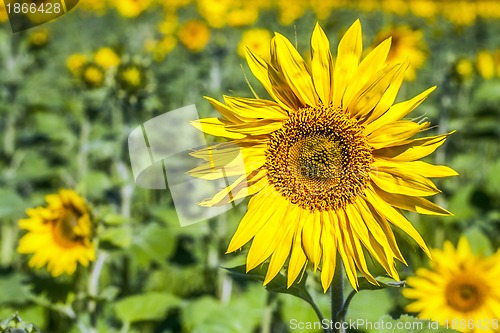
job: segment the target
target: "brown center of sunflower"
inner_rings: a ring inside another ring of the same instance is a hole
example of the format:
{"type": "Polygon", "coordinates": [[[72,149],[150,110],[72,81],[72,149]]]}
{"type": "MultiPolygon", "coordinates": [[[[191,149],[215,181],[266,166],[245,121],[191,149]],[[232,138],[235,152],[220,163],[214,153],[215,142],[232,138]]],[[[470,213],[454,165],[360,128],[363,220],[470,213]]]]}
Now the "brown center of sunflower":
{"type": "Polygon", "coordinates": [[[467,313],[478,309],[484,304],[485,288],[484,283],[480,280],[474,279],[474,280],[467,277],[458,277],[447,285],[445,292],[446,299],[449,306],[460,312],[467,313]]]}
{"type": "Polygon", "coordinates": [[[306,209],[313,210],[335,210],[343,207],[364,191],[365,186],[369,179],[369,173],[373,159],[370,148],[365,137],[362,132],[363,128],[353,119],[333,108],[321,105],[314,107],[305,107],[292,114],[280,130],[275,131],[272,135],[266,153],[266,165],[269,181],[284,197],[306,209]]]}
{"type": "Polygon", "coordinates": [[[66,247],[73,247],[77,243],[81,243],[81,237],[75,233],[74,228],[78,225],[78,221],[79,217],[76,212],[69,210],[64,212],[62,217],[55,222],[54,227],[54,235],[55,239],[61,246],[66,247]]]}

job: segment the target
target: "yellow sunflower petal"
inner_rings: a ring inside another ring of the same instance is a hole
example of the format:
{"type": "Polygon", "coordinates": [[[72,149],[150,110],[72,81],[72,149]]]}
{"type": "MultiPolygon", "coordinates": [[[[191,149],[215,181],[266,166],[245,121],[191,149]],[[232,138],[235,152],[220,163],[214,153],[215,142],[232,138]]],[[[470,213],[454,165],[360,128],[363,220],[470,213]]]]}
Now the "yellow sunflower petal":
{"type": "Polygon", "coordinates": [[[369,185],[365,193],[368,201],[374,209],[384,216],[393,224],[402,230],[417,242],[417,243],[421,248],[429,257],[431,256],[430,252],[421,236],[420,235],[406,218],[402,214],[376,195],[375,190],[369,185]]]}
{"type": "Polygon", "coordinates": [[[428,178],[417,175],[409,175],[404,173],[397,169],[393,169],[387,172],[379,170],[371,173],[371,179],[378,187],[387,192],[390,193],[402,194],[410,196],[430,196],[441,192],[428,178]]]}
{"type": "Polygon", "coordinates": [[[391,45],[391,38],[389,38],[380,44],[362,60],[353,77],[357,79],[351,81],[351,82],[346,89],[343,100],[345,105],[349,105],[351,103],[352,99],[375,74],[385,66],[385,62],[391,45]]]}
{"type": "Polygon", "coordinates": [[[457,176],[458,174],[456,171],[446,166],[438,165],[434,165],[422,161],[400,162],[393,161],[385,159],[375,159],[373,166],[377,169],[385,171],[393,169],[400,169],[410,174],[417,174],[424,177],[433,178],[440,178],[444,177],[457,176]]]}
{"type": "Polygon", "coordinates": [[[318,97],[315,90],[309,71],[303,59],[287,38],[277,32],[271,43],[271,64],[280,71],[288,86],[294,93],[303,105],[316,105],[318,101],[318,97]]]}
{"type": "Polygon", "coordinates": [[[226,253],[230,253],[239,249],[253,238],[266,222],[267,222],[274,212],[275,211],[267,208],[269,207],[274,207],[278,205],[279,201],[279,196],[273,192],[267,193],[263,191],[258,193],[250,199],[248,206],[248,210],[239,224],[237,229],[231,240],[226,253]]]}
{"type": "Polygon", "coordinates": [[[423,130],[429,127],[430,123],[428,122],[424,122],[420,124],[410,121],[398,121],[383,126],[371,133],[371,134],[368,138],[370,146],[371,146],[375,149],[379,149],[396,144],[398,142],[409,139],[409,138],[423,130]]]}
{"type": "Polygon", "coordinates": [[[317,269],[320,263],[322,252],[321,247],[316,244],[320,244],[321,238],[321,234],[322,228],[320,218],[320,214],[310,213],[305,216],[306,221],[302,229],[302,240],[303,248],[309,260],[313,265],[315,270],[317,269]]]}
{"type": "Polygon", "coordinates": [[[385,148],[377,149],[372,152],[375,157],[390,159],[403,162],[414,161],[427,156],[432,153],[445,142],[446,138],[455,132],[451,132],[451,133],[435,136],[405,141],[401,142],[400,144],[385,148]]]}
{"type": "Polygon", "coordinates": [[[192,126],[201,131],[207,134],[217,136],[221,136],[226,138],[237,139],[243,138],[246,136],[239,133],[233,132],[229,132],[225,127],[231,124],[218,118],[207,118],[189,122],[192,126]]]}
{"type": "Polygon", "coordinates": [[[424,198],[412,196],[408,196],[403,194],[388,193],[375,187],[374,188],[375,190],[380,197],[387,202],[389,202],[395,207],[402,209],[427,215],[432,215],[449,216],[453,214],[424,198]]]}
{"type": "Polygon", "coordinates": [[[378,75],[375,76],[369,81],[365,85],[353,98],[349,105],[347,106],[347,110],[351,116],[361,120],[361,122],[365,122],[364,118],[369,120],[377,105],[383,101],[383,98],[394,84],[394,81],[403,70],[403,64],[395,64],[397,65],[388,66],[380,71],[378,75]]]}
{"type": "Polygon", "coordinates": [[[269,101],[256,99],[244,98],[240,97],[236,98],[228,96],[224,96],[224,100],[229,108],[241,118],[249,120],[257,118],[284,120],[288,118],[288,114],[279,104],[269,101]]]}
{"type": "Polygon", "coordinates": [[[317,93],[324,105],[328,105],[332,102],[333,84],[333,61],[330,49],[330,45],[328,39],[320,25],[317,23],[314,29],[311,40],[311,49],[312,53],[311,66],[314,86],[317,93]]]}
{"type": "Polygon", "coordinates": [[[337,222],[335,224],[340,227],[335,228],[335,233],[338,251],[341,258],[343,262],[345,271],[349,281],[352,287],[357,290],[358,286],[358,282],[355,264],[353,258],[352,247],[349,240],[345,237],[344,233],[347,228],[345,212],[342,209],[336,212],[332,212],[330,215],[330,219],[337,222]]]}
{"type": "Polygon", "coordinates": [[[348,30],[340,41],[334,70],[334,81],[333,104],[334,108],[341,108],[346,105],[343,101],[343,97],[348,85],[351,81],[358,66],[362,51],[362,38],[361,25],[359,20],[356,20],[348,30]]]}
{"type": "Polygon", "coordinates": [[[388,111],[372,122],[365,125],[364,135],[368,135],[378,128],[382,126],[393,122],[398,120],[402,118],[408,114],[412,111],[419,105],[428,97],[430,93],[436,89],[436,86],[430,88],[411,99],[394,105],[390,107],[388,111]]]}
{"type": "Polygon", "coordinates": [[[253,52],[247,47],[246,50],[246,56],[247,62],[253,74],[261,83],[272,98],[282,107],[286,110],[291,111],[294,109],[282,102],[275,93],[273,86],[268,73],[269,66],[263,58],[253,52]]]}
{"type": "Polygon", "coordinates": [[[332,281],[334,276],[335,270],[337,264],[341,265],[343,263],[336,263],[336,258],[337,250],[335,240],[335,235],[332,229],[336,227],[333,222],[330,218],[330,214],[327,212],[321,212],[321,220],[323,229],[322,232],[321,242],[323,249],[322,267],[321,276],[321,281],[324,292],[326,292],[330,285],[332,281]]]}
{"type": "Polygon", "coordinates": [[[287,280],[287,287],[289,288],[297,278],[302,271],[307,261],[307,258],[303,250],[302,245],[302,229],[305,222],[305,218],[300,218],[303,212],[299,209],[297,212],[299,224],[295,231],[293,243],[290,258],[288,267],[287,280]]]}
{"type": "Polygon", "coordinates": [[[286,217],[289,212],[289,203],[280,198],[277,203],[276,207],[272,210],[272,214],[269,219],[256,234],[253,240],[247,256],[247,264],[246,266],[247,272],[254,268],[271,256],[278,246],[285,231],[287,226],[286,217]]]}
{"type": "Polygon", "coordinates": [[[277,244],[279,244],[273,254],[272,254],[267,273],[265,277],[264,284],[265,285],[271,281],[279,272],[283,266],[290,253],[295,229],[296,231],[296,225],[298,222],[296,214],[299,209],[296,205],[290,205],[290,210],[287,216],[289,223],[284,233],[278,236],[277,244]]]}

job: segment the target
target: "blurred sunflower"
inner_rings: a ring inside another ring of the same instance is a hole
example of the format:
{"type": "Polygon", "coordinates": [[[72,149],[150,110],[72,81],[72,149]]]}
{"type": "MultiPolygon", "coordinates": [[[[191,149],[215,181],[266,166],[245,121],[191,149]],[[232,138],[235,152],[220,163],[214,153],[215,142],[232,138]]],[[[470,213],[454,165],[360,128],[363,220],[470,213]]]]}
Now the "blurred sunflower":
{"type": "Polygon", "coordinates": [[[184,23],[180,28],[178,34],[179,41],[191,52],[199,52],[203,50],[208,43],[210,39],[211,33],[209,28],[204,22],[200,20],[192,19],[184,23]]]}
{"type": "Polygon", "coordinates": [[[138,93],[144,89],[147,85],[147,81],[146,68],[141,64],[132,62],[128,62],[119,66],[116,75],[116,79],[117,87],[128,95],[133,95],[138,93]]]}
{"type": "Polygon", "coordinates": [[[103,86],[105,82],[106,74],[104,68],[96,63],[92,62],[87,62],[80,68],[79,76],[81,80],[87,88],[92,89],[99,88],[103,86]]]}
{"type": "Polygon", "coordinates": [[[127,18],[133,18],[138,16],[148,9],[153,5],[153,0],[110,0],[111,4],[115,7],[120,15],[127,18]]]}
{"type": "Polygon", "coordinates": [[[46,46],[49,40],[49,38],[50,34],[48,29],[41,28],[34,31],[30,34],[28,40],[29,44],[32,49],[40,49],[46,46]]]}
{"type": "Polygon", "coordinates": [[[493,54],[489,51],[485,50],[482,50],[477,53],[476,58],[476,67],[478,72],[482,78],[487,80],[492,79],[495,75],[495,62],[493,54]]]}
{"type": "Polygon", "coordinates": [[[498,321],[495,328],[492,320],[500,317],[500,284],[500,270],[498,264],[500,260],[500,252],[486,258],[473,255],[466,237],[461,237],[456,250],[450,241],[445,242],[443,250],[435,249],[431,251],[433,258],[430,269],[422,268],[416,271],[416,276],[407,279],[408,288],[403,289],[403,295],[413,301],[407,307],[407,311],[419,313],[419,317],[436,321],[451,328],[464,332],[498,332],[498,321]]]}
{"type": "Polygon", "coordinates": [[[55,277],[65,273],[70,275],[74,273],[78,263],[85,266],[95,259],[95,249],[91,239],[92,225],[90,213],[82,197],[72,190],[62,189],[58,193],[46,196],[47,206],[27,209],[28,218],[19,221],[19,227],[29,232],[21,238],[17,251],[22,254],[33,254],[29,262],[30,267],[40,268],[46,265],[49,272],[55,277]]]}
{"type": "Polygon", "coordinates": [[[66,62],[66,66],[69,70],[74,76],[78,76],[82,67],[86,64],[88,60],[87,56],[81,53],[74,53],[67,58],[66,62]]]}
{"type": "Polygon", "coordinates": [[[462,83],[467,81],[471,79],[474,75],[474,66],[471,60],[466,58],[459,58],[454,64],[452,74],[453,74],[453,78],[459,80],[457,81],[462,83]]]}
{"type": "Polygon", "coordinates": [[[95,52],[94,58],[96,63],[106,69],[112,68],[117,66],[119,65],[121,60],[119,55],[111,48],[107,47],[103,47],[99,49],[95,52]]]}
{"type": "Polygon", "coordinates": [[[294,282],[309,260],[315,269],[321,266],[321,280],[325,292],[333,280],[337,251],[344,264],[348,278],[355,289],[358,285],[357,268],[372,284],[378,284],[368,270],[363,245],[393,278],[398,279],[394,258],[404,262],[389,223],[407,233],[428,254],[428,250],[421,236],[398,209],[433,215],[450,215],[447,211],[423,198],[440,192],[428,178],[453,176],[457,173],[446,166],[436,166],[417,160],[430,154],[446,140],[447,134],[416,139],[410,138],[429,126],[428,122],[418,123],[401,119],[419,105],[435,88],[429,89],[410,100],[393,105],[409,63],[386,65],[386,59],[391,43],[390,39],[385,40],[361,61],[362,39],[361,25],[358,19],[349,29],[340,42],[334,67],[327,37],[317,24],[311,39],[312,59],[309,68],[288,39],[277,32],[271,43],[270,64],[247,48],[247,58],[250,69],[274,100],[224,97],[225,104],[207,98],[225,118],[207,118],[192,123],[204,133],[231,139],[230,143],[219,143],[191,154],[209,162],[189,171],[192,176],[210,180],[230,176],[240,176],[232,185],[199,204],[206,207],[223,204],[251,195],[247,211],[229,245],[227,252],[234,252],[254,238],[246,259],[248,271],[270,258],[265,285],[278,274],[288,258],[288,287],[294,282]],[[234,145],[238,145],[245,164],[243,169],[230,163],[234,145]]]}
{"type": "Polygon", "coordinates": [[[269,60],[270,54],[270,44],[272,37],[271,33],[265,29],[255,28],[257,29],[250,29],[244,32],[240,41],[237,48],[237,54],[244,58],[246,55],[246,48],[248,47],[251,51],[260,56],[266,60],[269,60]]]}
{"type": "Polygon", "coordinates": [[[415,30],[407,26],[391,26],[379,32],[375,38],[374,45],[377,45],[384,40],[392,36],[392,46],[386,61],[391,64],[401,63],[409,59],[409,66],[404,78],[412,82],[416,77],[416,70],[422,67],[427,57],[426,46],[423,36],[423,32],[419,30],[415,30]]]}

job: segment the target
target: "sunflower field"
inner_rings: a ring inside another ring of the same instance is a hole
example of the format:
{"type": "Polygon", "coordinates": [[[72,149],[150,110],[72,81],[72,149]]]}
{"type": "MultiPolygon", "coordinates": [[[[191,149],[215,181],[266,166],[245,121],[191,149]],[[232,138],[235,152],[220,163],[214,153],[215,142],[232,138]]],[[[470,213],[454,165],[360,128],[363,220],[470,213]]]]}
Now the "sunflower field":
{"type": "Polygon", "coordinates": [[[500,332],[500,2],[492,0],[253,0],[25,0],[0,2],[0,332],[80,333],[343,333],[347,332],[390,333],[500,332]],[[50,10],[59,15],[44,20],[37,12],[50,10]]]}

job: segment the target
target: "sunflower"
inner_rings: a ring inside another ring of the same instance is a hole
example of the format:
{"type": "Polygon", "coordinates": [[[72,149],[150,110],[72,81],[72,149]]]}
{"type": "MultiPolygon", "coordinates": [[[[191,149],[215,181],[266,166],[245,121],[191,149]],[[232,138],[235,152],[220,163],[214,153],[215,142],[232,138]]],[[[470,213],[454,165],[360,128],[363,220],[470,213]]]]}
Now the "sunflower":
{"type": "Polygon", "coordinates": [[[179,41],[190,51],[196,53],[201,52],[206,46],[210,42],[211,33],[209,28],[204,22],[200,20],[193,19],[184,23],[180,28],[178,34],[179,41]]]}
{"type": "Polygon", "coordinates": [[[19,227],[29,232],[21,238],[17,251],[22,254],[33,254],[29,262],[30,267],[40,268],[46,265],[49,272],[55,277],[65,273],[70,275],[74,273],[78,263],[86,266],[95,259],[95,249],[91,240],[92,226],[90,214],[83,198],[72,190],[62,189],[56,194],[46,196],[47,206],[27,209],[28,218],[19,221],[19,227]]]}
{"type": "Polygon", "coordinates": [[[265,60],[269,60],[270,48],[270,42],[272,38],[272,34],[266,29],[254,28],[255,29],[250,29],[244,32],[240,41],[237,47],[237,54],[244,58],[246,55],[246,47],[250,48],[250,50],[259,55],[265,60]]]}
{"type": "Polygon", "coordinates": [[[472,255],[467,239],[463,236],[459,241],[456,250],[450,241],[445,242],[443,250],[432,250],[433,259],[430,269],[422,268],[416,271],[416,276],[407,279],[408,288],[403,290],[403,295],[414,301],[407,306],[407,311],[419,313],[419,317],[436,321],[450,328],[465,332],[499,332],[500,304],[500,284],[500,270],[498,264],[500,257],[500,251],[488,258],[472,255]]]}
{"type": "Polygon", "coordinates": [[[247,258],[247,271],[270,259],[265,285],[275,277],[288,260],[288,287],[295,281],[308,262],[316,269],[320,268],[322,286],[326,292],[333,278],[338,252],[354,289],[358,286],[357,269],[373,284],[377,283],[367,268],[364,248],[396,279],[395,259],[404,262],[390,225],[397,227],[413,238],[425,252],[429,253],[423,239],[399,210],[403,209],[424,214],[445,215],[451,214],[424,198],[440,192],[428,178],[454,176],[456,172],[445,166],[437,166],[417,160],[430,154],[444,142],[448,134],[412,139],[411,137],[430,126],[428,122],[417,123],[401,119],[418,106],[435,88],[430,88],[412,99],[393,105],[409,63],[387,65],[386,60],[392,40],[385,40],[361,61],[362,39],[361,25],[358,19],[348,30],[340,42],[334,67],[328,39],[320,26],[316,24],[311,41],[312,55],[311,66],[307,65],[288,39],[277,32],[271,43],[271,59],[269,63],[247,48],[247,58],[250,69],[273,99],[224,97],[225,104],[211,98],[206,98],[225,117],[201,119],[192,124],[205,133],[231,139],[192,153],[195,157],[204,159],[209,162],[189,171],[192,176],[207,179],[240,176],[233,184],[199,204],[203,206],[221,205],[251,195],[248,209],[230,243],[227,252],[236,251],[253,239],[247,258]],[[244,169],[230,161],[237,146],[244,161],[244,169]]]}

